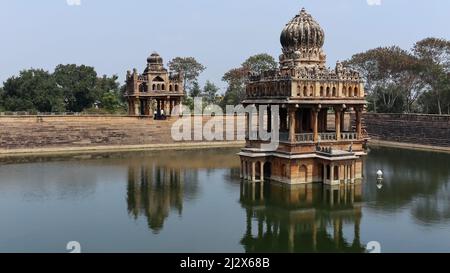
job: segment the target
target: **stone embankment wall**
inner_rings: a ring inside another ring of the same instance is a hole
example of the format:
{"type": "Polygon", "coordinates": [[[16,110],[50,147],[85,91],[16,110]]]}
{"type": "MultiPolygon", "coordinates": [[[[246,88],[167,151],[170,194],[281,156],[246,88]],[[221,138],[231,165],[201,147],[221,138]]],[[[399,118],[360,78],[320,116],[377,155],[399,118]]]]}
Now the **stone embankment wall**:
{"type": "MultiPolygon", "coordinates": [[[[180,142],[172,139],[171,130],[172,126],[177,119],[172,117],[167,120],[154,120],[150,118],[144,118],[124,116],[0,116],[0,152],[5,152],[17,150],[56,148],[93,147],[130,145],[175,144],[180,142]]],[[[223,119],[235,123],[235,134],[239,128],[239,133],[243,135],[245,128],[245,116],[228,116],[223,119]]],[[[191,117],[191,126],[205,126],[212,117],[191,117]]],[[[224,125],[216,128],[217,132],[226,141],[224,125]]],[[[192,137],[192,143],[201,143],[202,141],[196,140],[192,137]]],[[[184,143],[189,141],[181,141],[184,143]]]]}
{"type": "Polygon", "coordinates": [[[383,141],[407,143],[432,146],[446,147],[450,147],[450,115],[433,115],[411,114],[389,114],[367,113],[364,117],[364,122],[369,136],[374,140],[379,140],[383,141]]]}
{"type": "MultiPolygon", "coordinates": [[[[198,145],[206,145],[211,142],[200,140],[194,140],[193,136],[191,141],[177,141],[172,138],[171,130],[172,126],[177,119],[174,118],[162,121],[157,121],[150,118],[144,118],[125,116],[0,116],[0,154],[18,151],[24,152],[37,150],[56,149],[98,148],[129,146],[173,145],[190,143],[198,145]]],[[[371,140],[401,143],[408,145],[424,145],[440,147],[450,147],[450,116],[402,114],[385,114],[367,113],[364,117],[364,122],[371,140]]],[[[245,126],[245,116],[229,116],[224,118],[223,126],[217,126],[216,131],[218,135],[222,135],[224,140],[219,142],[218,147],[232,142],[237,143],[243,143],[227,139],[224,128],[227,120],[235,124],[234,133],[244,134],[245,126]]],[[[210,117],[197,117],[197,121],[192,117],[191,126],[204,126],[210,121],[210,117]]],[[[328,124],[334,124],[331,116],[328,124]]]]}

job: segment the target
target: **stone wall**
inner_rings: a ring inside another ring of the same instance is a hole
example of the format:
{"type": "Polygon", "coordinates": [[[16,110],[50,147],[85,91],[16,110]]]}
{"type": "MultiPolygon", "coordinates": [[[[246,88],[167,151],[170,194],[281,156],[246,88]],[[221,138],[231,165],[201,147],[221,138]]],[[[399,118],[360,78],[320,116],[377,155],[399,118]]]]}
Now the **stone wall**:
{"type": "Polygon", "coordinates": [[[364,117],[364,122],[367,128],[366,129],[372,139],[385,141],[417,144],[424,145],[446,147],[450,147],[450,115],[440,115],[402,114],[389,114],[367,113],[364,117]]]}
{"type": "MultiPolygon", "coordinates": [[[[150,118],[144,118],[125,116],[6,116],[0,116],[0,151],[5,151],[17,149],[28,149],[51,148],[108,146],[133,145],[168,144],[178,143],[171,137],[171,129],[173,124],[177,119],[174,118],[161,121],[154,120],[150,118]]],[[[245,127],[245,120],[244,116],[234,117],[230,116],[225,119],[235,122],[235,130],[240,127],[240,133],[244,133],[245,127]]],[[[199,125],[204,125],[208,122],[210,118],[197,116],[197,119],[193,118],[191,123],[194,127],[194,122],[199,125]]],[[[218,127],[217,132],[225,137],[223,128],[218,127]]]]}
{"type": "MultiPolygon", "coordinates": [[[[124,116],[0,116],[0,152],[29,149],[92,147],[105,146],[137,145],[170,144],[180,143],[172,139],[171,132],[172,125],[176,120],[175,118],[163,121],[156,121],[150,118],[144,118],[124,116]]],[[[450,147],[450,116],[393,114],[381,114],[367,113],[364,117],[364,121],[371,139],[377,140],[445,147],[450,147]]],[[[240,129],[239,134],[244,134],[245,116],[231,117],[226,118],[238,125],[234,130],[240,129]]],[[[211,118],[203,117],[197,120],[197,124],[205,125],[211,118]]],[[[225,141],[224,128],[219,127],[218,131],[223,137],[225,141]]],[[[334,124],[331,117],[328,124],[334,124]]],[[[192,143],[201,143],[202,141],[192,141],[192,143]]]]}

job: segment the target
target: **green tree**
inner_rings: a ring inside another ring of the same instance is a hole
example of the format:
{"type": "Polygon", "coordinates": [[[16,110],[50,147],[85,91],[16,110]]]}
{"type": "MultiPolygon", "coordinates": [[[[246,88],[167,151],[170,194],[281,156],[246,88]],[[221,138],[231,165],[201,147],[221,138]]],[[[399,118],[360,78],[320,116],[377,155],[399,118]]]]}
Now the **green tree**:
{"type": "Polygon", "coordinates": [[[101,95],[96,87],[97,78],[97,74],[94,68],[84,65],[78,66],[74,64],[70,64],[66,65],[58,65],[54,71],[53,75],[58,85],[62,90],[65,97],[66,107],[67,110],[73,112],[80,112],[87,108],[91,108],[94,104],[96,102],[100,100],[101,95]]]}
{"type": "Polygon", "coordinates": [[[261,53],[250,57],[243,62],[240,67],[232,69],[225,73],[222,80],[228,84],[228,86],[222,101],[222,107],[225,107],[225,105],[236,105],[240,103],[245,97],[245,86],[248,80],[249,73],[254,73],[258,74],[264,71],[269,70],[273,70],[277,68],[277,63],[273,57],[265,53],[261,53]]]}
{"type": "Polygon", "coordinates": [[[186,91],[190,88],[192,83],[197,80],[198,76],[207,68],[192,57],[176,57],[170,61],[168,65],[170,70],[183,75],[184,81],[184,90],[186,91]]]}
{"type": "Polygon", "coordinates": [[[421,100],[422,103],[431,103],[435,105],[423,105],[423,108],[434,113],[442,114],[445,107],[449,113],[450,109],[449,92],[450,62],[450,41],[444,39],[432,38],[426,38],[416,43],[413,48],[413,53],[421,62],[421,78],[429,87],[431,94],[421,100]]]}
{"type": "Polygon", "coordinates": [[[3,105],[6,111],[56,112],[64,111],[64,97],[61,90],[50,73],[41,69],[22,70],[18,77],[14,76],[8,79],[4,82],[3,93],[3,105]]]}
{"type": "Polygon", "coordinates": [[[278,64],[275,60],[271,55],[264,53],[260,53],[262,54],[257,54],[250,57],[242,64],[243,69],[244,67],[248,71],[254,73],[260,73],[267,70],[272,70],[277,68],[278,64]]]}
{"type": "Polygon", "coordinates": [[[218,101],[218,96],[219,88],[213,83],[209,81],[207,81],[202,91],[202,94],[201,94],[203,98],[205,103],[210,104],[216,104],[218,101]]]}
{"type": "Polygon", "coordinates": [[[369,110],[385,112],[409,112],[413,111],[413,106],[419,97],[426,89],[420,78],[420,64],[417,58],[406,51],[396,46],[390,47],[382,47],[374,49],[361,53],[353,55],[351,59],[345,62],[345,64],[358,71],[362,76],[365,81],[369,102],[371,102],[369,110]]]}
{"type": "Polygon", "coordinates": [[[4,105],[4,91],[2,87],[0,87],[0,112],[4,111],[5,110],[4,105]]]}
{"type": "Polygon", "coordinates": [[[238,105],[241,101],[245,99],[245,87],[247,80],[248,70],[242,67],[240,68],[232,69],[225,74],[222,79],[224,81],[228,84],[227,90],[226,91],[221,105],[223,109],[227,105],[238,105]]]}
{"type": "Polygon", "coordinates": [[[111,90],[111,91],[103,93],[103,94],[100,101],[100,107],[106,111],[110,113],[115,113],[120,111],[124,112],[124,105],[122,101],[120,99],[120,95],[119,91],[113,90],[111,90]]]}
{"type": "Polygon", "coordinates": [[[99,103],[101,108],[105,109],[106,111],[111,113],[118,112],[125,112],[126,108],[125,98],[124,98],[122,89],[118,81],[118,75],[113,75],[112,77],[108,77],[105,75],[101,76],[103,77],[97,78],[96,83],[96,89],[95,93],[101,95],[99,103]]]}
{"type": "Polygon", "coordinates": [[[200,96],[202,91],[198,82],[199,81],[193,81],[192,86],[190,90],[189,94],[191,98],[199,97],[200,96]]]}

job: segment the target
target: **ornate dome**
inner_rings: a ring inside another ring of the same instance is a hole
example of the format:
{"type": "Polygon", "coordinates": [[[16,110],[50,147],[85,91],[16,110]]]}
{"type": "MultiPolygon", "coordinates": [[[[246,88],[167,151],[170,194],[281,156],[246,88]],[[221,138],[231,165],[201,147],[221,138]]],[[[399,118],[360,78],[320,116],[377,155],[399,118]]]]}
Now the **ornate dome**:
{"type": "Polygon", "coordinates": [[[147,59],[147,62],[150,64],[163,64],[163,60],[161,56],[157,53],[156,52],[152,53],[147,59]]]}
{"type": "Polygon", "coordinates": [[[293,18],[290,22],[286,24],[281,34],[280,41],[282,46],[285,53],[289,53],[297,51],[302,51],[306,49],[320,49],[324,44],[324,39],[325,37],[324,32],[320,25],[313,19],[311,15],[307,13],[305,9],[303,8],[300,13],[293,18]]]}
{"type": "Polygon", "coordinates": [[[164,65],[163,64],[163,60],[161,56],[158,53],[154,52],[147,58],[147,65],[144,71],[144,74],[148,73],[151,71],[165,71],[164,65]]]}

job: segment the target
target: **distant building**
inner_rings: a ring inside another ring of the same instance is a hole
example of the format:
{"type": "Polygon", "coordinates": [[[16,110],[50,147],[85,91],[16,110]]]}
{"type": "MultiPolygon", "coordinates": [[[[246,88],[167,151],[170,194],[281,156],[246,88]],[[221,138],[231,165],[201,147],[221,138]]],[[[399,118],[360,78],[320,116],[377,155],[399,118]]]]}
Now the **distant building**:
{"type": "Polygon", "coordinates": [[[169,73],[164,67],[163,60],[157,53],[152,53],[147,59],[147,65],[142,75],[138,74],[135,68],[132,73],[128,70],[126,80],[126,90],[125,95],[128,101],[129,115],[144,116],[154,116],[156,113],[156,117],[166,116],[170,116],[173,110],[181,107],[182,100],[185,95],[182,75],[174,74],[169,73]]]}
{"type": "Polygon", "coordinates": [[[326,56],[322,49],[325,37],[323,29],[303,8],[283,29],[280,39],[283,53],[280,57],[280,68],[251,76],[246,88],[246,96],[243,106],[268,107],[275,105],[279,106],[279,117],[273,117],[280,120],[280,142],[277,150],[269,150],[261,148],[265,141],[261,139],[257,131],[261,126],[271,132],[272,111],[267,111],[267,118],[251,114],[247,114],[247,138],[246,147],[240,152],[241,162],[241,177],[251,181],[261,181],[266,178],[290,184],[297,184],[317,182],[328,184],[352,183],[362,178],[364,148],[366,140],[362,124],[362,115],[366,104],[363,81],[358,73],[347,68],[338,62],[334,70],[326,68],[326,56]]]}

